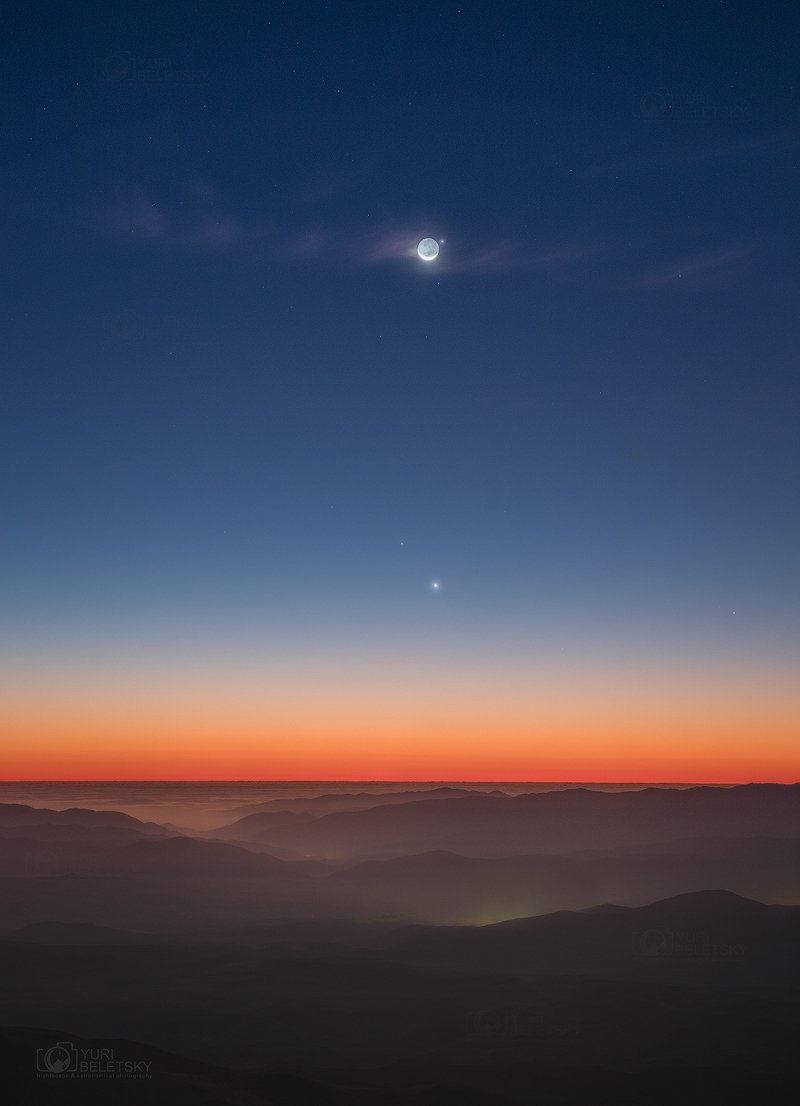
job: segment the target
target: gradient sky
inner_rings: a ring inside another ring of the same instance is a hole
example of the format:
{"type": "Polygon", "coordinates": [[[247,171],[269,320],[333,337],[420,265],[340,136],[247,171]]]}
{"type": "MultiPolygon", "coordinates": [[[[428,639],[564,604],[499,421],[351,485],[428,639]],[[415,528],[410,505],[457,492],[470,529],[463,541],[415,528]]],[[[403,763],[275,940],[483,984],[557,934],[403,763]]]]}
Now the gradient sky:
{"type": "Polygon", "coordinates": [[[11,4],[0,41],[5,104],[0,175],[3,358],[0,415],[0,720],[4,778],[797,780],[800,737],[798,170],[800,99],[796,76],[799,13],[796,4],[712,3],[231,3],[11,4]],[[439,259],[426,265],[412,251],[425,235],[442,242],[439,259]]]}

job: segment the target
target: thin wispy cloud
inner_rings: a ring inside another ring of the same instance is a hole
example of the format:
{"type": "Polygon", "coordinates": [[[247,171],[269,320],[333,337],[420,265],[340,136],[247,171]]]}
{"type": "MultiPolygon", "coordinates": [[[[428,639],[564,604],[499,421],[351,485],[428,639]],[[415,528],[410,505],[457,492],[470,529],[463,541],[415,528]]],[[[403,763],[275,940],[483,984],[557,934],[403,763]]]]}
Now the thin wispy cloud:
{"type": "Polygon", "coordinates": [[[425,232],[399,231],[392,228],[382,229],[326,229],[315,227],[284,238],[275,248],[276,256],[299,261],[313,261],[351,268],[365,267],[413,256],[420,238],[425,236],[425,232]]]}
{"type": "Polygon", "coordinates": [[[504,241],[469,252],[468,250],[454,259],[453,268],[460,272],[499,272],[524,269],[535,269],[548,270],[566,275],[581,263],[597,255],[601,248],[597,242],[578,242],[568,243],[543,251],[532,250],[522,242],[504,241]]]}
{"type": "Polygon", "coordinates": [[[188,191],[194,202],[194,209],[187,215],[179,217],[152,199],[141,187],[135,186],[117,194],[115,200],[104,209],[100,218],[100,225],[106,232],[136,239],[157,240],[168,245],[201,249],[219,249],[249,245],[269,237],[269,232],[261,227],[250,225],[232,215],[220,215],[208,209],[216,205],[216,196],[213,188],[200,182],[191,182],[188,191]]]}
{"type": "MultiPolygon", "coordinates": [[[[418,244],[423,237],[433,236],[430,227],[421,222],[411,230],[399,230],[392,227],[374,230],[354,230],[327,232],[316,230],[304,233],[293,240],[283,249],[285,255],[300,259],[312,259],[353,268],[369,267],[415,258],[418,244]]],[[[561,271],[598,253],[598,243],[572,242],[544,250],[534,250],[525,241],[506,238],[495,242],[472,244],[440,238],[441,252],[436,262],[437,270],[442,273],[497,273],[528,268],[548,268],[561,271]]]]}
{"type": "Polygon", "coordinates": [[[729,284],[736,278],[740,264],[754,252],[755,242],[746,244],[735,244],[722,249],[708,250],[692,254],[643,274],[634,282],[634,286],[642,288],[673,287],[683,287],[691,289],[719,287],[729,284]]]}
{"type": "MultiPolygon", "coordinates": [[[[319,226],[292,233],[253,223],[208,209],[222,207],[212,187],[194,184],[189,191],[193,201],[188,216],[185,209],[174,215],[137,187],[117,196],[103,214],[102,225],[108,233],[145,242],[159,242],[169,249],[200,251],[255,251],[265,262],[353,271],[415,262],[420,238],[436,235],[430,220],[421,219],[402,226],[324,228],[319,226]]],[[[435,264],[438,276],[483,274],[487,276],[527,271],[551,283],[564,283],[591,279],[602,257],[608,262],[614,253],[613,244],[604,245],[597,240],[564,242],[537,249],[523,239],[509,237],[474,243],[456,238],[439,238],[442,250],[435,264]]],[[[684,288],[688,291],[727,287],[740,277],[743,264],[758,245],[752,241],[696,250],[623,279],[618,287],[632,289],[684,288]]]]}
{"type": "Polygon", "coordinates": [[[151,242],[160,242],[170,248],[210,251],[258,248],[263,258],[295,264],[309,264],[353,270],[416,260],[418,242],[425,237],[436,237],[442,246],[435,270],[441,274],[496,274],[527,269],[547,273],[557,280],[570,279],[585,271],[586,263],[601,250],[598,242],[569,242],[536,249],[523,239],[510,237],[473,243],[464,240],[439,237],[430,219],[420,219],[402,226],[391,224],[375,227],[308,228],[294,233],[250,222],[218,210],[223,206],[212,187],[194,182],[186,189],[191,201],[176,212],[157,202],[138,186],[121,193],[103,210],[99,225],[109,234],[151,242]]]}
{"type": "Polygon", "coordinates": [[[239,246],[250,246],[271,237],[271,232],[267,229],[248,225],[232,217],[216,217],[205,215],[199,220],[199,225],[186,233],[173,239],[175,244],[204,249],[227,248],[239,246]]]}
{"type": "Polygon", "coordinates": [[[114,202],[104,210],[102,221],[107,229],[114,233],[148,239],[163,238],[167,233],[167,217],[165,212],[138,187],[133,187],[124,194],[118,194],[114,202]]]}
{"type": "Polygon", "coordinates": [[[365,264],[372,264],[414,256],[419,241],[425,236],[425,232],[418,234],[410,231],[378,230],[367,235],[364,244],[363,258],[365,264]]]}

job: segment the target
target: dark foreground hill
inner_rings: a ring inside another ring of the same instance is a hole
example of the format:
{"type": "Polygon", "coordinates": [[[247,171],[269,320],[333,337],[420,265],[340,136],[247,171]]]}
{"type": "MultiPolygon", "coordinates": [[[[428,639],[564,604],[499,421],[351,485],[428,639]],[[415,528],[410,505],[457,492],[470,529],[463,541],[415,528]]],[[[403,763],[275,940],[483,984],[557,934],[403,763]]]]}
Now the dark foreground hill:
{"type": "Polygon", "coordinates": [[[3,1069],[3,1097],[8,1106],[31,1104],[104,1104],[150,1103],[154,1106],[273,1106],[348,1106],[369,1101],[363,1092],[352,1095],[287,1072],[239,1072],[178,1056],[138,1042],[104,1038],[86,1039],[65,1031],[29,1028],[0,1029],[0,1059],[3,1069]]]}
{"type": "Polygon", "coordinates": [[[606,905],[582,912],[561,912],[478,927],[424,927],[394,948],[391,955],[409,962],[473,971],[486,970],[516,975],[580,975],[611,979],[668,980],[695,983],[712,981],[729,985],[751,984],[800,987],[800,906],[764,905],[721,890],[690,893],[639,908],[606,905]]]}
{"type": "Polygon", "coordinates": [[[2,937],[7,940],[64,946],[153,943],[159,940],[151,935],[88,924],[46,921],[22,927],[2,937]]]}
{"type": "Polygon", "coordinates": [[[237,1070],[190,1059],[129,1040],[81,1037],[60,1029],[0,1028],[0,1062],[3,1072],[3,1097],[10,1106],[136,1106],[326,1106],[531,1106],[731,1106],[791,1106],[800,1088],[795,1080],[729,1068],[656,1067],[641,1071],[623,1072],[591,1067],[563,1068],[525,1064],[495,1065],[411,1065],[366,1069],[295,1069],[237,1070]]]}
{"type": "Polygon", "coordinates": [[[797,1069],[794,1056],[800,1031],[800,988],[798,984],[798,908],[769,907],[720,892],[708,892],[637,909],[606,907],[584,915],[566,913],[477,929],[394,931],[390,948],[358,948],[310,938],[302,926],[293,941],[290,926],[281,927],[285,942],[259,948],[225,944],[51,944],[29,940],[0,942],[0,1024],[53,1025],[81,1035],[129,1038],[189,1056],[235,1067],[288,1065],[365,1068],[391,1064],[589,1066],[626,1070],[656,1066],[740,1068],[788,1077],[797,1069]]]}

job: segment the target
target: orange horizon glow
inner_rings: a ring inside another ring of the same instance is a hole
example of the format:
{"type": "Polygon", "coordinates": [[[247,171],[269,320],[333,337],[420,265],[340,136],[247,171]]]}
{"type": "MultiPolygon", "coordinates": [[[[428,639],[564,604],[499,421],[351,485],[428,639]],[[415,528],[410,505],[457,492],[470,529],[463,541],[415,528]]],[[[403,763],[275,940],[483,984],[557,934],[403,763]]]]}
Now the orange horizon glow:
{"type": "Polygon", "coordinates": [[[154,669],[94,664],[47,673],[28,669],[7,680],[0,708],[0,778],[9,781],[279,780],[294,781],[568,781],[574,783],[795,783],[800,777],[800,691],[787,668],[759,671],[685,667],[602,663],[597,659],[560,666],[544,661],[470,664],[434,663],[422,668],[369,669],[351,661],[281,665],[265,661],[232,665],[170,664],[154,669]]]}
{"type": "Polygon", "coordinates": [[[0,777],[6,780],[310,780],[387,781],[391,780],[554,781],[605,783],[696,783],[797,782],[796,735],[786,726],[759,727],[725,718],[698,720],[690,727],[681,719],[613,718],[579,726],[574,718],[516,725],[476,725],[475,720],[450,719],[448,724],[420,726],[342,723],[316,728],[214,719],[152,719],[110,717],[89,719],[85,716],[45,726],[18,719],[14,728],[5,727],[0,777]]]}

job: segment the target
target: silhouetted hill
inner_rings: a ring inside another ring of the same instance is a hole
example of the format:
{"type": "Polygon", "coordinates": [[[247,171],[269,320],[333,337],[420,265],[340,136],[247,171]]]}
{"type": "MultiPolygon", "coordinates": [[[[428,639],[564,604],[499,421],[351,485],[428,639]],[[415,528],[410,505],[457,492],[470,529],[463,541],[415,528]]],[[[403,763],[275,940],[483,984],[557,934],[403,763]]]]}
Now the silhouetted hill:
{"type": "Polygon", "coordinates": [[[7,824],[0,823],[0,930],[51,920],[206,938],[280,920],[392,920],[396,923],[483,924],[565,910],[581,910],[607,901],[627,907],[714,887],[766,902],[800,903],[800,839],[784,835],[793,826],[799,788],[757,785],[741,788],[652,789],[612,794],[577,789],[508,798],[503,795],[432,799],[316,818],[285,811],[242,819],[237,831],[255,834],[230,841],[182,836],[120,814],[79,810],[57,812],[21,806],[2,806],[7,824]],[[307,860],[303,854],[316,851],[303,841],[289,861],[289,847],[259,840],[263,837],[323,833],[319,851],[395,853],[403,839],[416,837],[409,855],[367,860],[307,860]],[[581,851],[525,853],[521,846],[530,838],[581,844],[581,851]],[[655,839],[655,830],[677,833],[702,823],[716,828],[712,838],[655,839]],[[741,826],[766,823],[783,836],[743,837],[741,826]],[[464,850],[428,848],[428,838],[455,837],[464,850]],[[507,855],[493,855],[503,842],[510,845],[507,855]],[[733,825],[737,832],[726,838],[719,830],[733,825]]]}
{"type": "Polygon", "coordinates": [[[212,842],[185,837],[172,837],[159,840],[139,841],[113,850],[107,857],[106,870],[114,872],[135,872],[149,875],[234,877],[297,874],[298,867],[264,853],[255,853],[232,844],[212,842]]]}
{"type": "Polygon", "coordinates": [[[451,927],[421,930],[392,950],[393,957],[410,961],[473,971],[481,969],[531,975],[583,975],[612,979],[669,979],[687,982],[800,986],[800,906],[764,905],[724,891],[704,891],[683,895],[635,909],[606,904],[583,912],[562,912],[479,927],[451,927]]]}
{"type": "Polygon", "coordinates": [[[593,1067],[561,1068],[520,1063],[504,1065],[396,1065],[370,1069],[303,1069],[237,1070],[194,1060],[131,1040],[82,1037],[60,1029],[0,1028],[0,1062],[3,1072],[3,1093],[10,1106],[64,1104],[113,1106],[143,1103],[152,1106],[532,1106],[697,1106],[793,1106],[798,1091],[796,1082],[734,1068],[656,1067],[645,1071],[623,1072],[593,1067]],[[49,1062],[57,1066],[60,1060],[79,1068],[81,1064],[122,1068],[121,1078],[100,1078],[98,1070],[91,1079],[73,1077],[70,1070],[40,1079],[36,1070],[53,1047],[49,1062]]]}
{"type": "Polygon", "coordinates": [[[102,859],[116,848],[139,842],[147,844],[174,836],[167,831],[157,834],[125,825],[91,826],[45,822],[22,825],[0,826],[0,876],[51,876],[97,869],[102,859]]]}
{"type": "Polygon", "coordinates": [[[175,832],[165,829],[160,833],[134,826],[118,825],[102,826],[67,823],[56,823],[47,822],[21,825],[0,825],[0,840],[25,839],[48,843],[110,848],[118,845],[162,837],[178,836],[175,832]]]}
{"type": "Polygon", "coordinates": [[[427,790],[384,793],[333,793],[319,796],[275,799],[259,804],[249,804],[229,810],[228,814],[250,815],[257,813],[286,812],[309,813],[313,818],[336,811],[351,811],[386,805],[418,801],[427,801],[445,798],[457,798],[477,794],[503,795],[502,791],[478,792],[466,789],[443,786],[427,790]]]}
{"type": "Polygon", "coordinates": [[[577,790],[521,796],[451,795],[312,817],[308,811],[257,813],[231,827],[232,840],[184,835],[111,812],[4,807],[0,822],[0,926],[8,932],[0,944],[0,1021],[17,1025],[55,1025],[84,1037],[113,1036],[238,1069],[170,1076],[160,1101],[227,1102],[473,1103],[658,1102],[669,1086],[682,1104],[722,1086],[781,1102],[777,1079],[797,1079],[793,1056],[800,1030],[800,905],[767,905],[798,902],[798,788],[760,786],[606,793],[577,790]],[[273,849],[342,859],[288,861],[264,851],[273,849]],[[421,920],[494,924],[424,926],[421,920]],[[691,1069],[715,1066],[719,1083],[691,1069]]]}
{"type": "Polygon", "coordinates": [[[324,948],[305,950],[197,945],[61,946],[17,942],[0,944],[0,1020],[9,1024],[56,1025],[83,1036],[109,1036],[143,1040],[157,1047],[235,1067],[285,1064],[368,1067],[392,1063],[486,1063],[585,1064],[625,1069],[661,1064],[733,1066],[774,1073],[795,1071],[794,1055],[800,1023],[796,991],[748,987],[748,991],[662,980],[615,980],[581,977],[521,977],[498,971],[445,968],[390,959],[384,954],[324,948]]]}
{"type": "Polygon", "coordinates": [[[77,828],[91,838],[72,841],[66,826],[63,841],[0,837],[0,930],[53,919],[169,933],[225,924],[229,933],[243,925],[280,918],[318,918],[474,925],[565,910],[581,910],[607,901],[632,906],[714,886],[765,902],[799,903],[800,842],[779,839],[691,841],[583,854],[475,858],[442,851],[357,863],[278,859],[247,841],[225,842],[196,838],[143,836],[127,829],[110,826],[108,842],[102,830],[77,828]]]}
{"type": "Polygon", "coordinates": [[[577,852],[571,855],[588,859],[599,859],[637,855],[650,858],[671,854],[686,857],[709,857],[714,859],[729,858],[741,859],[753,857],[761,863],[768,862],[770,857],[782,857],[795,861],[800,843],[800,836],[792,838],[772,838],[763,836],[749,837],[726,837],[717,835],[706,837],[662,841],[602,850],[596,849],[577,852]]]}
{"type": "Polygon", "coordinates": [[[0,804],[0,877],[37,877],[56,876],[97,870],[108,853],[117,848],[138,843],[147,843],[176,836],[174,832],[155,823],[146,823],[120,812],[87,810],[79,808],[57,811],[14,804],[0,804]]]}
{"type": "Polygon", "coordinates": [[[3,1096],[10,1106],[62,1103],[95,1104],[150,1103],[157,1106],[276,1106],[366,1106],[368,1099],[365,1091],[351,1093],[317,1083],[288,1072],[238,1072],[179,1056],[141,1043],[116,1039],[88,1039],[60,1030],[13,1028],[0,1030],[0,1061],[3,1066],[3,1096]],[[37,1073],[47,1055],[53,1065],[63,1061],[79,1071],[37,1073]],[[90,1073],[82,1077],[80,1065],[86,1064],[90,1073]],[[114,1071],[114,1077],[104,1078],[102,1072],[114,1071]]]}
{"type": "Polygon", "coordinates": [[[86,923],[68,923],[52,921],[46,921],[27,926],[0,935],[1,941],[18,941],[57,945],[121,945],[151,943],[160,939],[151,935],[109,928],[86,923]]]}
{"type": "Polygon", "coordinates": [[[307,929],[282,926],[283,943],[259,948],[220,944],[55,944],[16,940],[0,942],[0,1020],[8,1024],[57,1025],[84,1036],[106,1035],[146,1041],[158,1047],[238,1067],[284,1064],[357,1067],[417,1063],[424,1056],[433,1064],[519,1064],[593,1065],[623,1070],[657,1065],[743,1067],[756,1072],[791,1073],[800,1021],[798,957],[800,908],[769,907],[717,891],[630,909],[608,906],[581,914],[567,912],[480,928],[395,931],[396,945],[381,949],[346,947],[312,939],[307,929]]]}
{"type": "Polygon", "coordinates": [[[465,855],[490,857],[626,847],[678,839],[710,836],[800,838],[800,785],[753,785],[734,787],[698,787],[679,789],[648,788],[638,791],[609,793],[578,789],[515,796],[470,794],[460,797],[382,805],[361,811],[333,813],[311,820],[272,825],[268,839],[262,823],[257,825],[259,836],[304,854],[343,859],[392,856],[441,849],[465,855]]]}
{"type": "Polygon", "coordinates": [[[581,909],[606,901],[635,906],[671,895],[718,886],[757,900],[800,903],[800,840],[715,839],[621,848],[608,853],[474,858],[441,850],[385,860],[365,861],[332,874],[328,883],[363,912],[410,914],[422,921],[450,924],[483,924],[511,917],[546,913],[561,909],[581,909]]]}
{"type": "Polygon", "coordinates": [[[312,821],[314,816],[308,812],[298,813],[289,810],[262,812],[248,815],[231,825],[222,827],[218,830],[206,831],[202,836],[233,840],[251,838],[258,839],[269,834],[271,830],[281,826],[297,824],[301,822],[312,821]]]}
{"type": "Polygon", "coordinates": [[[357,1071],[313,1072],[317,1078],[354,1088],[370,1088],[374,1093],[389,1090],[409,1096],[391,1100],[421,1106],[469,1106],[473,1103],[502,1104],[517,1106],[769,1106],[773,1103],[786,1106],[797,1099],[798,1086],[795,1080],[779,1080],[739,1069],[656,1067],[643,1071],[618,1072],[595,1067],[557,1068],[528,1064],[488,1065],[430,1065],[418,1064],[357,1071]]]}
{"type": "Polygon", "coordinates": [[[0,826],[28,826],[52,824],[62,827],[123,827],[135,830],[140,833],[161,835],[165,832],[164,827],[152,822],[143,822],[131,816],[118,811],[101,811],[79,808],[72,808],[60,811],[17,804],[0,804],[0,826]]]}
{"type": "Polygon", "coordinates": [[[135,873],[157,876],[194,876],[230,878],[280,873],[298,875],[299,865],[289,865],[264,852],[256,852],[227,843],[210,841],[172,834],[158,835],[144,834],[125,826],[94,827],[46,824],[6,828],[6,834],[0,833],[0,875],[46,875],[64,873],[71,870],[110,874],[135,873]]]}

